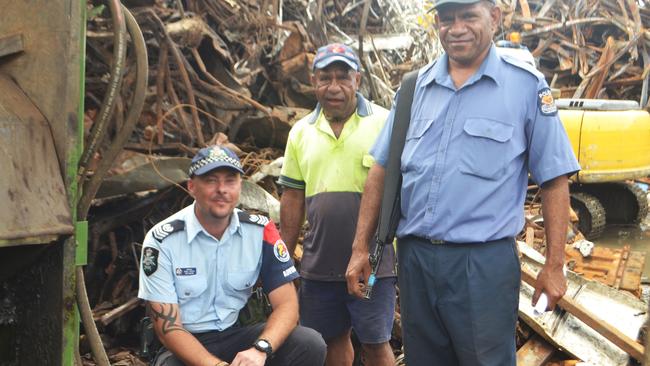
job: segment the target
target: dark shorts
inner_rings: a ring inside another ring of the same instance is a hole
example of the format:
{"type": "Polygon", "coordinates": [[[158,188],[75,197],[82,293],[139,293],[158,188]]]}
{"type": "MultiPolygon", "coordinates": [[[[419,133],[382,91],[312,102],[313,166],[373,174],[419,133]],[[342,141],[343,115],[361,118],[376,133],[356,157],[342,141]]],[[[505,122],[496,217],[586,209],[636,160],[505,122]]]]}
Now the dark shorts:
{"type": "MultiPolygon", "coordinates": [[[[293,330],[279,349],[275,351],[273,357],[265,364],[272,366],[306,366],[323,365],[326,353],[326,346],[321,336],[312,329],[298,326],[293,330]]],[[[215,331],[193,334],[197,339],[208,351],[222,360],[232,362],[237,353],[249,349],[264,329],[264,323],[244,327],[234,326],[222,331],[215,331]]],[[[168,350],[163,347],[158,354],[152,365],[157,366],[183,366],[182,362],[168,350]]]]}
{"type": "Polygon", "coordinates": [[[520,265],[513,238],[483,243],[461,244],[435,244],[413,237],[398,239],[399,281],[402,325],[406,362],[409,366],[445,365],[480,366],[516,366],[515,330],[517,318],[520,281],[520,265]]]}
{"type": "Polygon", "coordinates": [[[300,324],[318,331],[326,341],[342,334],[352,328],[356,334],[360,342],[364,344],[380,344],[390,340],[393,323],[396,297],[395,277],[378,279],[373,290],[373,297],[369,300],[360,299],[348,294],[346,282],[331,282],[302,279],[299,293],[300,303],[300,324]]]}

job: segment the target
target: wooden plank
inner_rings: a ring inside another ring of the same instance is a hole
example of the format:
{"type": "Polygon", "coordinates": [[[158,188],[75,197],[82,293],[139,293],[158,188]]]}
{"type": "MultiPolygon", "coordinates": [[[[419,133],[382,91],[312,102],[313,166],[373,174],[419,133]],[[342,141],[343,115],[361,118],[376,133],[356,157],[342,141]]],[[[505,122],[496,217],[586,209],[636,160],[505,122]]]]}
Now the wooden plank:
{"type": "Polygon", "coordinates": [[[632,292],[638,294],[640,290],[641,277],[645,266],[645,259],[646,253],[638,251],[631,251],[628,258],[623,275],[621,283],[621,289],[627,290],[632,292]]]}
{"type": "Polygon", "coordinates": [[[141,299],[134,297],[129,300],[125,303],[119,306],[105,314],[100,318],[101,323],[105,326],[109,324],[113,321],[131,310],[136,307],[141,303],[141,299]]]}
{"type": "Polygon", "coordinates": [[[516,354],[516,365],[537,366],[542,366],[548,361],[555,351],[556,349],[538,335],[534,334],[522,347],[520,347],[516,354]]]}
{"type": "MultiPolygon", "coordinates": [[[[558,301],[558,305],[610,341],[632,357],[641,362],[643,361],[644,347],[633,339],[624,334],[590,312],[585,308],[570,298],[565,296],[558,301]]],[[[522,280],[526,283],[534,287],[536,280],[536,275],[526,268],[522,267],[522,280]]]]}
{"type": "Polygon", "coordinates": [[[534,247],[534,241],[535,235],[534,228],[529,226],[529,227],[526,228],[526,233],[525,240],[526,244],[530,246],[530,247],[534,247]]]}
{"type": "Polygon", "coordinates": [[[630,251],[630,247],[629,245],[625,245],[622,250],[622,252],[620,256],[620,261],[617,269],[616,270],[616,276],[613,288],[619,289],[620,287],[624,272],[625,267],[626,267],[629,256],[630,251]]]}
{"type": "Polygon", "coordinates": [[[24,46],[23,37],[21,33],[3,37],[0,38],[0,57],[1,57],[13,54],[24,51],[24,46]]]}
{"type": "MultiPolygon", "coordinates": [[[[527,0],[519,0],[520,6],[521,6],[522,16],[525,18],[532,18],[530,8],[528,3],[527,0]]],[[[527,23],[523,25],[525,31],[531,31],[533,28],[532,24],[527,23]]]]}

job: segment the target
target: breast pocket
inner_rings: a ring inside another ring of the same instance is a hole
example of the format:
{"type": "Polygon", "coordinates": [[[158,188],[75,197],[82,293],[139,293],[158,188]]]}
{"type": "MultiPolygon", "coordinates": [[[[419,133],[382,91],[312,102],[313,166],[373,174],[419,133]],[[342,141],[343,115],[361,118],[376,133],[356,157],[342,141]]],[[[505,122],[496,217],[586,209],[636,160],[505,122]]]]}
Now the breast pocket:
{"type": "Polygon", "coordinates": [[[253,270],[251,271],[232,271],[227,274],[227,285],[226,289],[231,295],[236,297],[240,299],[246,300],[251,293],[252,288],[255,284],[257,280],[258,274],[258,270],[253,270]]]}
{"type": "Polygon", "coordinates": [[[433,153],[431,144],[433,139],[429,139],[423,138],[430,129],[434,121],[433,119],[420,119],[412,122],[412,123],[407,132],[403,153],[401,159],[402,172],[416,171],[427,165],[427,162],[433,157],[433,153]]]}
{"type": "Polygon", "coordinates": [[[362,157],[362,167],[366,169],[369,169],[374,165],[375,161],[374,157],[372,155],[368,154],[364,154],[362,157]]]}
{"type": "Polygon", "coordinates": [[[509,156],[512,149],[510,142],[512,138],[514,130],[513,126],[505,122],[490,119],[480,118],[468,118],[464,124],[462,141],[463,149],[460,165],[460,171],[464,173],[487,179],[494,180],[503,174],[507,164],[511,160],[509,156]]]}
{"type": "Polygon", "coordinates": [[[194,321],[199,317],[202,306],[200,296],[207,290],[207,281],[205,277],[196,275],[194,276],[180,276],[176,277],[175,285],[180,307],[182,307],[181,311],[181,315],[183,322],[190,323],[194,321]]]}

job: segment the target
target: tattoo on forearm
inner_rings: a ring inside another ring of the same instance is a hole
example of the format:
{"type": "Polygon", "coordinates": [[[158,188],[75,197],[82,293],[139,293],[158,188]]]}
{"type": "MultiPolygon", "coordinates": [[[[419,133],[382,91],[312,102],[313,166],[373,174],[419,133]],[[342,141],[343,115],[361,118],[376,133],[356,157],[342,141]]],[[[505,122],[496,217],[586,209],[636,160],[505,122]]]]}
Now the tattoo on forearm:
{"type": "Polygon", "coordinates": [[[151,304],[148,304],[151,313],[154,320],[162,320],[161,332],[164,335],[174,331],[180,331],[188,333],[184,328],[176,323],[178,316],[178,312],[176,308],[171,304],[163,304],[156,304],[159,305],[159,309],[155,309],[151,304]]]}

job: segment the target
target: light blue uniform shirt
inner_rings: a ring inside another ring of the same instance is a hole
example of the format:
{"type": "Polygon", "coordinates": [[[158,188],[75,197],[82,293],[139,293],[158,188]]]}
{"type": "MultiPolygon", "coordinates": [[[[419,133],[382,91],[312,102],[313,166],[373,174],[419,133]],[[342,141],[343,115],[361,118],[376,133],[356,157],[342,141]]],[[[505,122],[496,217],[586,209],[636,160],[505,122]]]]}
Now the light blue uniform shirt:
{"type": "Polygon", "coordinates": [[[272,221],[262,216],[249,215],[236,209],[226,230],[219,241],[205,230],[196,218],[192,204],[156,225],[147,234],[144,241],[138,297],[150,301],[165,303],[178,303],[184,328],[193,333],[225,329],[233,325],[237,320],[240,309],[244,307],[259,276],[266,293],[298,277],[292,261],[272,221]],[[185,228],[172,231],[170,223],[180,223],[185,228]],[[147,264],[150,270],[155,260],[155,270],[149,274],[143,269],[147,264]],[[240,221],[240,216],[250,218],[247,222],[240,221]],[[156,234],[165,236],[161,241],[156,238],[156,234]]]}
{"type": "MultiPolygon", "coordinates": [[[[528,64],[500,56],[493,44],[486,58],[476,73],[457,89],[448,73],[448,60],[446,54],[420,71],[416,84],[411,114],[411,120],[401,161],[403,180],[401,194],[401,207],[402,215],[397,232],[398,237],[409,235],[458,243],[481,242],[516,236],[524,225],[523,207],[529,172],[536,183],[541,184],[561,175],[572,174],[580,169],[556,110],[543,75],[528,64]]],[[[395,109],[395,103],[371,153],[380,165],[385,166],[387,159],[395,109]]]]}

